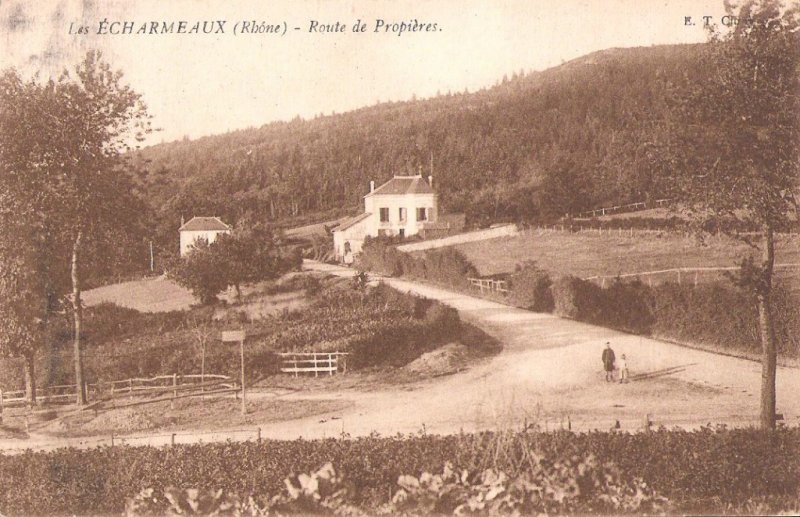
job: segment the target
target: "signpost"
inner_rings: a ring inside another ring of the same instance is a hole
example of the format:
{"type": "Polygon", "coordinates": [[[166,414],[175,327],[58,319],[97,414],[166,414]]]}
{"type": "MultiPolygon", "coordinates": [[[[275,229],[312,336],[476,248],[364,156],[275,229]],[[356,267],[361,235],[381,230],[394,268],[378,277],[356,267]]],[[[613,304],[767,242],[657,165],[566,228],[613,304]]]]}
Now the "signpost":
{"type": "Polygon", "coordinates": [[[239,342],[240,346],[241,370],[241,411],[242,415],[246,415],[245,384],[244,350],[245,330],[236,330],[234,331],[223,331],[221,338],[223,342],[239,342]]]}

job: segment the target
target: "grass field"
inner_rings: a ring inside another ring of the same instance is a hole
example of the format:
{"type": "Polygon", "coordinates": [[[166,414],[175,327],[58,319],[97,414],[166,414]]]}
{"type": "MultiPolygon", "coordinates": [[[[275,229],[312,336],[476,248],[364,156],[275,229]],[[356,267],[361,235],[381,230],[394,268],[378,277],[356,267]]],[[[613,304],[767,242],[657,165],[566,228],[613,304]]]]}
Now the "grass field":
{"type": "MultiPolygon", "coordinates": [[[[517,264],[531,259],[554,276],[571,275],[582,277],[615,275],[684,267],[734,267],[743,256],[754,253],[753,249],[730,238],[711,236],[703,244],[695,238],[666,233],[636,233],[632,235],[613,231],[600,234],[593,232],[538,232],[457,245],[483,276],[513,272],[517,264]]],[[[800,263],[800,235],[780,236],[776,249],[776,264],[800,263]]],[[[779,274],[792,277],[793,285],[800,283],[796,270],[779,274]]],[[[705,274],[700,276],[701,280],[716,279],[720,274],[705,274]]],[[[676,273],[659,279],[676,280],[676,273]]]]}

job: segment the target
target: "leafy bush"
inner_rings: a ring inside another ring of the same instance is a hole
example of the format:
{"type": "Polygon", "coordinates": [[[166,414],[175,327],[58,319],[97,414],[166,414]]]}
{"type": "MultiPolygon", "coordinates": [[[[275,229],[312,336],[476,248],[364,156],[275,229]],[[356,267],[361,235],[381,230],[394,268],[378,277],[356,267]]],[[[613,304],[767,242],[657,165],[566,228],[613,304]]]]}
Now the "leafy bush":
{"type": "Polygon", "coordinates": [[[608,288],[600,290],[598,298],[599,308],[594,312],[596,320],[592,322],[603,325],[636,333],[649,333],[655,321],[655,316],[652,310],[652,290],[638,280],[624,282],[619,279],[615,279],[608,288]]]}
{"type": "Polygon", "coordinates": [[[522,308],[539,312],[552,312],[554,308],[553,294],[551,290],[552,282],[549,275],[532,261],[528,261],[522,265],[518,265],[515,272],[510,276],[510,301],[515,305],[522,308]]]}
{"type": "Polygon", "coordinates": [[[216,252],[217,248],[203,239],[198,239],[194,244],[192,251],[185,256],[175,259],[167,266],[168,276],[178,284],[190,290],[202,305],[206,305],[216,302],[218,294],[228,286],[228,279],[224,273],[225,263],[222,254],[216,252]]]}
{"type": "Polygon", "coordinates": [[[592,322],[598,320],[597,315],[600,310],[601,291],[600,287],[592,283],[573,276],[567,276],[558,279],[554,282],[552,288],[554,303],[554,312],[559,316],[578,320],[592,322]]]}
{"type": "Polygon", "coordinates": [[[358,268],[391,277],[404,276],[425,280],[450,287],[469,288],[468,278],[479,276],[477,271],[462,252],[454,248],[449,247],[438,249],[426,250],[420,258],[397,250],[392,239],[378,237],[374,239],[368,237],[365,241],[359,259],[358,268]]]}
{"type": "Polygon", "coordinates": [[[199,489],[198,499],[221,490],[229,500],[247,501],[251,494],[262,509],[270,501],[270,494],[304,494],[318,502],[339,491],[333,486],[314,495],[313,475],[293,476],[300,472],[316,472],[320,465],[336,465],[335,476],[348,490],[345,503],[374,513],[386,508],[387,494],[395,495],[395,514],[403,509],[416,514],[433,504],[449,512],[462,504],[508,505],[525,512],[577,513],[646,513],[666,510],[677,513],[774,513],[797,508],[800,501],[800,428],[784,428],[769,433],[754,429],[705,428],[698,431],[662,431],[647,433],[503,433],[177,445],[172,447],[103,447],[82,451],[68,449],[0,456],[0,512],[6,514],[113,514],[123,512],[127,498],[134,498],[144,490],[163,503],[161,497],[171,486],[182,501],[188,496],[185,489],[199,489]],[[657,508],[666,496],[672,507],[657,508]],[[295,491],[289,492],[285,480],[288,475],[295,491]]]}
{"type": "Polygon", "coordinates": [[[445,464],[442,475],[425,472],[419,478],[408,475],[399,476],[398,484],[403,488],[395,493],[390,509],[393,513],[398,511],[414,514],[496,515],[505,514],[561,514],[577,512],[626,513],[663,511],[669,501],[654,492],[642,479],[626,477],[613,463],[600,464],[592,454],[583,457],[575,456],[551,462],[537,455],[527,469],[512,477],[492,468],[481,471],[471,472],[467,470],[457,473],[449,462],[445,464]]]}

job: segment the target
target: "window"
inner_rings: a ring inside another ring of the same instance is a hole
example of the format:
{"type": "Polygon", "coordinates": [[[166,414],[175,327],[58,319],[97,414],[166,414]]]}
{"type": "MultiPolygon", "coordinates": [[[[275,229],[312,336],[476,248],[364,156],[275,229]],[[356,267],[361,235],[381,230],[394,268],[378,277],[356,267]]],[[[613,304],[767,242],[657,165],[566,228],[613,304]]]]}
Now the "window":
{"type": "Polygon", "coordinates": [[[399,208],[399,218],[400,222],[406,222],[407,218],[407,209],[403,207],[399,208]]]}
{"type": "Polygon", "coordinates": [[[425,208],[417,208],[417,215],[416,217],[417,221],[423,221],[427,220],[427,209],[425,208]]]}
{"type": "Polygon", "coordinates": [[[382,207],[384,208],[380,208],[380,222],[389,222],[389,208],[387,207],[382,207]]]}

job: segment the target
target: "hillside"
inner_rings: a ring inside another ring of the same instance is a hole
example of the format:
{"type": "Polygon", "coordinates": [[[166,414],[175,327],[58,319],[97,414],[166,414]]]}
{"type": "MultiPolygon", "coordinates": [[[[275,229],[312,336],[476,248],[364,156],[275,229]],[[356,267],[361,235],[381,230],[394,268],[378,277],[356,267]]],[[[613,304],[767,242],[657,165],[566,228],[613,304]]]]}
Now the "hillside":
{"type": "Polygon", "coordinates": [[[197,139],[161,144],[142,150],[134,156],[143,173],[145,190],[157,216],[154,225],[162,245],[168,245],[181,215],[212,214],[233,221],[246,213],[278,223],[313,222],[317,214],[335,215],[358,206],[370,180],[382,181],[397,173],[432,169],[444,209],[466,212],[471,223],[479,223],[500,219],[537,219],[610,203],[622,203],[665,194],[655,166],[650,162],[644,145],[658,138],[656,121],[666,112],[667,91],[679,91],[690,81],[702,76],[698,62],[700,45],[606,50],[594,53],[545,71],[504,78],[494,86],[474,93],[449,93],[425,100],[385,103],[343,114],[283,122],[197,139]]]}

